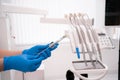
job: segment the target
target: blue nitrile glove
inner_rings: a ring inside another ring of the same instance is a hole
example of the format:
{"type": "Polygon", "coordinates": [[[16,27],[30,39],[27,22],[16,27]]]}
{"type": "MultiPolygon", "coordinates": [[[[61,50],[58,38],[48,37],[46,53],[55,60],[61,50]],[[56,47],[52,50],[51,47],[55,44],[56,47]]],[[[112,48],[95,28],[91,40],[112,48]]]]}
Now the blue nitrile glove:
{"type": "Polygon", "coordinates": [[[57,43],[51,48],[48,46],[51,44],[43,45],[39,45],[33,46],[33,47],[29,49],[23,50],[22,54],[34,55],[38,54],[44,55],[44,59],[46,59],[46,58],[51,56],[51,51],[57,48],[58,47],[58,43],[57,43]],[[46,54],[47,52],[47,56],[46,54]],[[48,49],[48,47],[49,47],[49,48],[48,49]],[[46,49],[46,50],[45,51],[45,49],[46,49]],[[42,53],[43,54],[41,54],[41,53],[42,53]]]}
{"type": "Polygon", "coordinates": [[[5,57],[4,58],[4,63],[3,61],[4,65],[4,71],[12,69],[17,70],[24,72],[30,72],[34,71],[40,66],[42,61],[44,58],[45,57],[40,56],[42,57],[38,57],[38,55],[35,56],[31,55],[24,54],[20,54],[20,55],[5,57]]]}
{"type": "Polygon", "coordinates": [[[46,48],[40,52],[38,53],[39,57],[41,56],[45,58],[42,60],[46,59],[51,56],[51,51],[57,48],[58,44],[57,42],[53,47],[49,47],[50,43],[47,48],[46,48]]]}

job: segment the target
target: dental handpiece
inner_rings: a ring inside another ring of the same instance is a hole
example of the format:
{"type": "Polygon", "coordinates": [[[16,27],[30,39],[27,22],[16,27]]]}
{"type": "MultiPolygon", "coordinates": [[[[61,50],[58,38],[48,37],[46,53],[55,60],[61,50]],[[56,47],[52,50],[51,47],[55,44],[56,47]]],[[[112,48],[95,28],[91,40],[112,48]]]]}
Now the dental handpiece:
{"type": "Polygon", "coordinates": [[[37,54],[39,55],[43,52],[49,48],[55,47],[53,46],[58,43],[64,39],[65,37],[66,39],[66,35],[63,36],[58,40],[54,42],[51,42],[49,46],[45,49],[39,53],[37,54]]]}

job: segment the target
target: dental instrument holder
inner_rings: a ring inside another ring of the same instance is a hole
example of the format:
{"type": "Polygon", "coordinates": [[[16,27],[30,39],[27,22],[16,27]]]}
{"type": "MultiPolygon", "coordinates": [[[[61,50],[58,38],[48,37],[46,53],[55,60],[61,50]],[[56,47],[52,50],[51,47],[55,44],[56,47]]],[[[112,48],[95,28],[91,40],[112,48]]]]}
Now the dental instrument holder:
{"type": "Polygon", "coordinates": [[[95,61],[97,60],[93,60],[95,66],[94,67],[91,63],[91,60],[86,60],[87,64],[87,66],[85,65],[85,61],[81,60],[77,61],[72,61],[72,65],[73,67],[69,69],[76,75],[76,76],[80,78],[80,80],[99,80],[103,78],[106,74],[108,70],[108,67],[99,60],[95,61]],[[95,73],[99,73],[99,75],[94,77],[91,77],[90,78],[89,74],[97,74],[95,73]],[[82,74],[88,75],[89,77],[86,77],[82,74]]]}
{"type": "MultiPolygon", "coordinates": [[[[108,70],[108,67],[100,61],[97,61],[96,67],[97,66],[96,68],[91,65],[91,61],[89,60],[87,60],[89,66],[85,67],[87,66],[84,66],[84,61],[74,61],[72,62],[73,68],[70,69],[73,73],[81,79],[84,80],[99,80],[103,78],[106,74],[108,70]],[[91,77],[88,75],[91,74],[99,74],[99,76],[91,77]],[[89,77],[86,77],[81,74],[87,74],[89,77]]],[[[96,60],[94,60],[94,63],[96,63],[96,60]]]]}
{"type": "MultiPolygon", "coordinates": [[[[85,80],[99,80],[103,78],[106,74],[108,70],[108,67],[104,64],[100,61],[102,61],[101,58],[97,59],[99,53],[99,57],[102,57],[99,52],[102,52],[97,50],[106,49],[113,49],[115,48],[113,44],[112,43],[111,39],[108,37],[107,39],[111,40],[109,42],[113,45],[108,47],[110,48],[108,48],[105,46],[104,48],[100,48],[102,47],[98,44],[101,44],[97,41],[99,41],[98,39],[100,38],[96,37],[100,35],[96,34],[98,33],[92,34],[92,32],[95,32],[91,25],[89,26],[87,22],[84,22],[86,23],[82,25],[85,27],[87,27],[85,28],[89,31],[87,32],[91,31],[90,34],[91,32],[91,36],[95,38],[95,40],[91,40],[93,41],[89,43],[93,45],[89,46],[92,47],[92,51],[85,51],[83,52],[81,51],[82,49],[80,50],[81,52],[79,53],[84,54],[88,54],[86,53],[90,54],[89,56],[91,56],[91,54],[92,52],[92,58],[94,54],[96,56],[95,60],[93,59],[88,60],[74,61],[72,63],[73,66],[70,70],[80,78],[80,79],[85,80]],[[87,74],[91,73],[89,74],[94,73],[100,73],[99,76],[97,76],[90,78],[90,77],[88,78],[81,75],[83,74],[87,74]],[[85,63],[87,63],[86,67],[85,65],[84,62],[85,63]],[[101,49],[98,49],[99,48],[101,49]]],[[[70,15],[72,15],[71,13],[68,17],[66,14],[65,18],[66,17],[68,21],[72,26],[73,27],[72,29],[74,28],[75,24],[71,23],[71,20],[75,18],[70,19],[72,18],[70,17],[75,17],[70,15]]],[[[72,39],[73,37],[71,38],[70,36],[71,47],[74,48],[76,47],[75,45],[75,41],[71,41],[76,39],[72,39]],[[74,46],[73,44],[74,42],[74,46]]],[[[72,49],[74,53],[76,53],[78,52],[74,49],[72,49]]],[[[77,26],[78,27],[82,27],[78,25],[77,26]]],[[[80,47],[78,47],[78,48],[82,48],[80,47]]],[[[69,30],[68,32],[70,33],[69,30]]],[[[83,36],[82,33],[81,35],[83,36]]],[[[90,45],[86,46],[87,47],[90,45]]],[[[79,42],[78,44],[80,44],[79,42]]],[[[82,44],[84,44],[83,42],[82,44]]],[[[85,46],[81,46],[83,47],[85,46]]]]}

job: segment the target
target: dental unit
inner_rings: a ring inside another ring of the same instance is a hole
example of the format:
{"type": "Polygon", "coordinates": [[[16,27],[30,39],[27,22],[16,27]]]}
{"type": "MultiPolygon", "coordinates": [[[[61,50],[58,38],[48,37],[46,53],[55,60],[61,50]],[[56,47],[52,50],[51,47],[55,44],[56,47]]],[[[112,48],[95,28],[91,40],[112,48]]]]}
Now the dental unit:
{"type": "MultiPolygon", "coordinates": [[[[100,43],[99,36],[95,30],[92,26],[92,24],[91,24],[89,16],[87,14],[83,14],[79,13],[77,14],[73,13],[75,14],[69,13],[71,14],[65,15],[66,20],[69,24],[71,28],[67,33],[68,33],[71,44],[71,47],[75,49],[71,49],[74,51],[72,52],[77,54],[77,56],[83,55],[83,61],[80,56],[79,58],[78,56],[79,61],[74,61],[72,62],[73,66],[70,70],[78,77],[81,79],[86,80],[99,80],[103,78],[106,74],[108,70],[108,68],[102,61],[102,56],[100,43]],[[94,72],[94,74],[99,73],[99,75],[94,77],[90,77],[88,78],[81,75],[82,74],[93,74],[94,72]],[[77,47],[79,51],[79,54],[78,51],[76,49],[77,47]],[[88,58],[87,56],[88,54],[88,58]]],[[[111,46],[112,49],[113,47],[112,42],[109,39],[111,46]]],[[[106,47],[108,47],[107,45],[106,47]]]]}

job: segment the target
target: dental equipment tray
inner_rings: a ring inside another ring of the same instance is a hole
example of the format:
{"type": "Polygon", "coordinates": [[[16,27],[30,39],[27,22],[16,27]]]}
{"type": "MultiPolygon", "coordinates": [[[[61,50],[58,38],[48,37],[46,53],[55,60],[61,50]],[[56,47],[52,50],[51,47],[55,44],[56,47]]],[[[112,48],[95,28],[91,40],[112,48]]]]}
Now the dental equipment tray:
{"type": "Polygon", "coordinates": [[[103,64],[101,63],[103,62],[101,62],[97,60],[98,61],[94,60],[93,59],[93,64],[94,62],[95,66],[93,66],[91,61],[89,60],[85,60],[87,61],[87,65],[85,65],[85,61],[73,61],[72,63],[75,70],[91,70],[95,69],[93,70],[98,69],[105,69],[105,65],[103,64]]]}

